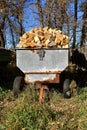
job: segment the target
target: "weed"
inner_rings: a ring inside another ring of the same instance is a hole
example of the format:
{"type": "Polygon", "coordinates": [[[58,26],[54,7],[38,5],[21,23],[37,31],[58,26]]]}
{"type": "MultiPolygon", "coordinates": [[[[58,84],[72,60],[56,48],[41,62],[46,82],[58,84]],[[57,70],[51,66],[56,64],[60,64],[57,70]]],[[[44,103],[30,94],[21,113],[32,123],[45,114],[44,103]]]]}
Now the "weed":
{"type": "Polygon", "coordinates": [[[39,89],[36,89],[36,85],[35,84],[31,84],[26,86],[25,91],[20,94],[18,98],[17,97],[14,101],[10,100],[13,98],[11,93],[9,90],[8,92],[3,90],[0,87],[0,100],[3,102],[4,106],[4,110],[2,104],[1,105],[1,113],[3,114],[0,114],[1,118],[0,122],[3,122],[3,124],[0,124],[0,129],[3,130],[79,130],[86,130],[87,128],[87,88],[82,88],[80,91],[79,95],[71,98],[72,99],[64,99],[61,93],[57,92],[56,90],[52,90],[51,93],[47,90],[44,94],[44,101],[40,105],[38,101],[39,97],[39,89]],[[47,100],[47,99],[49,95],[50,100],[47,100]]]}

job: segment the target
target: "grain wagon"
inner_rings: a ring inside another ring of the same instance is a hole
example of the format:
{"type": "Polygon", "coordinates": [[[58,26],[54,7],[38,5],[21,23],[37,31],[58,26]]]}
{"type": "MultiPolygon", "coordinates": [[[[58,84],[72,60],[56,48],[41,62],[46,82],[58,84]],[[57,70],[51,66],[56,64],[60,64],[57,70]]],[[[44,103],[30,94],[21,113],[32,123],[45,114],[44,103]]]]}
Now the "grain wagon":
{"type": "MultiPolygon", "coordinates": [[[[39,102],[41,102],[42,101],[44,86],[45,85],[49,83],[60,83],[60,74],[65,70],[68,65],[68,59],[69,61],[68,53],[69,55],[69,50],[68,48],[54,49],[49,48],[51,49],[44,48],[42,49],[26,49],[22,48],[18,49],[20,48],[16,49],[16,64],[19,69],[25,74],[25,76],[24,78],[26,83],[41,83],[40,91],[39,102]]],[[[19,79],[22,80],[18,77],[17,76],[14,84],[16,85],[12,86],[17,88],[18,83],[16,82],[18,78],[19,79]]],[[[68,82],[66,78],[65,80],[65,85],[66,83],[67,82],[68,82]]],[[[14,87],[14,91],[16,91],[15,89],[14,87]]]]}

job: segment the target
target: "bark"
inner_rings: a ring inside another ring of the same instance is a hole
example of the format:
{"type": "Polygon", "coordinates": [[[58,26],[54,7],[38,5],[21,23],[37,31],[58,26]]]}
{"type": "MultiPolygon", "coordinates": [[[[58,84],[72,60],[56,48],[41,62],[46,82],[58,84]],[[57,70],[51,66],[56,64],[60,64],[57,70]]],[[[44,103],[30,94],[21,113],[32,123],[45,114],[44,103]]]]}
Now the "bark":
{"type": "Polygon", "coordinates": [[[83,17],[83,22],[82,31],[81,34],[82,32],[81,38],[81,42],[80,46],[83,46],[85,42],[87,39],[87,2],[86,2],[82,4],[83,9],[81,10],[84,12],[83,17]]]}
{"type": "Polygon", "coordinates": [[[74,21],[73,25],[74,23],[73,28],[73,46],[71,47],[75,48],[76,38],[76,33],[77,21],[77,8],[78,0],[74,0],[74,21]]]}
{"type": "Polygon", "coordinates": [[[37,3],[38,12],[40,23],[41,27],[44,27],[44,21],[42,8],[41,4],[41,0],[37,0],[36,5],[37,3]]]}
{"type": "Polygon", "coordinates": [[[5,47],[5,43],[4,32],[3,34],[4,30],[5,20],[5,15],[2,19],[2,23],[0,23],[1,24],[0,27],[0,45],[1,47],[5,47]]]}

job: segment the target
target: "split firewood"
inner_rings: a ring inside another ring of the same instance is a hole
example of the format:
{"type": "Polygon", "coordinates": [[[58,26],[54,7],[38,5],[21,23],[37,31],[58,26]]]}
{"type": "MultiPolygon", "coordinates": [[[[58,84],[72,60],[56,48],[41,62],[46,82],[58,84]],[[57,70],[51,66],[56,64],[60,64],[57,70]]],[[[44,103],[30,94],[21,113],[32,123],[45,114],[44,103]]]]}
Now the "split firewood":
{"type": "Polygon", "coordinates": [[[62,32],[61,30],[57,30],[56,28],[54,29],[46,27],[43,28],[41,27],[37,28],[35,28],[28,32],[23,34],[24,35],[20,37],[19,42],[18,44],[23,48],[29,48],[27,47],[32,48],[51,48],[49,47],[53,48],[51,47],[55,48],[53,47],[58,48],[68,48],[69,41],[69,37],[62,32]]]}

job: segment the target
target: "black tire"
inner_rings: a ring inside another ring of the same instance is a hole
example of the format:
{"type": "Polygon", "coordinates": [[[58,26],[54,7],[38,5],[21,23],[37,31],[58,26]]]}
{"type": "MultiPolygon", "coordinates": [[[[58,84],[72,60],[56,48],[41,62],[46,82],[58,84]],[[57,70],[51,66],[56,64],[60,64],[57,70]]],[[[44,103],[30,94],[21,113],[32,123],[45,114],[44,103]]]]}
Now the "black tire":
{"type": "Polygon", "coordinates": [[[64,98],[70,98],[71,97],[71,93],[70,89],[69,85],[70,87],[70,80],[69,79],[65,79],[64,83],[63,84],[63,94],[64,98]]]}
{"type": "Polygon", "coordinates": [[[16,98],[20,92],[23,88],[24,83],[23,85],[24,78],[21,76],[19,76],[15,78],[13,84],[13,94],[16,98]]]}

